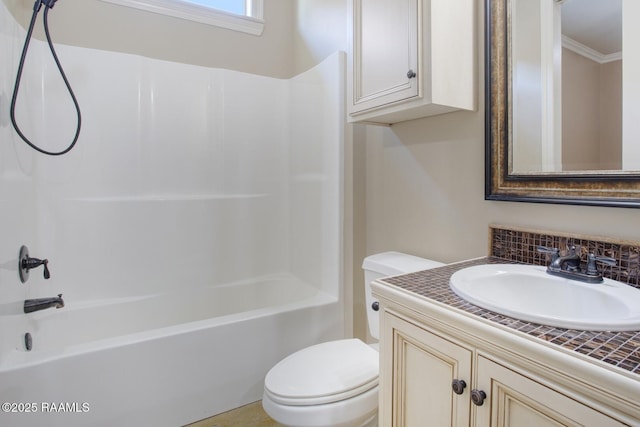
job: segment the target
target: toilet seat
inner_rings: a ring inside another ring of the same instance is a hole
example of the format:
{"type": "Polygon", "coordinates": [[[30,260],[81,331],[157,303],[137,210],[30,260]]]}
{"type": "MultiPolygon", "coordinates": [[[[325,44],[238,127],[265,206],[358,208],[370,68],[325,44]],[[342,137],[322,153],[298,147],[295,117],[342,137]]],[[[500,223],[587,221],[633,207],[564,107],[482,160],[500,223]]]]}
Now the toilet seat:
{"type": "Polygon", "coordinates": [[[281,361],[270,370],[265,379],[265,393],[270,399],[279,404],[295,406],[327,404],[344,400],[362,394],[378,385],[379,359],[379,353],[363,342],[357,339],[347,339],[327,342],[309,347],[294,353],[281,361]]]}

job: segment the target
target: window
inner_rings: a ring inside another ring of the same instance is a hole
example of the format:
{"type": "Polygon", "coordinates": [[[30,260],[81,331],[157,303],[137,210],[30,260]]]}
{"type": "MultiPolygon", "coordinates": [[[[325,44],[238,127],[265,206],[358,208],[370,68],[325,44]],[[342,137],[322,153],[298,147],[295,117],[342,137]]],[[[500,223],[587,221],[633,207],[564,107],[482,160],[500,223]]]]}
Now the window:
{"type": "Polygon", "coordinates": [[[246,1],[242,0],[184,0],[185,2],[195,4],[201,5],[215,9],[232,13],[239,15],[247,16],[247,8],[246,1]]]}
{"type": "Polygon", "coordinates": [[[263,15],[263,0],[101,0],[107,2],[189,20],[230,29],[256,35],[261,35],[264,26],[263,15]]]}

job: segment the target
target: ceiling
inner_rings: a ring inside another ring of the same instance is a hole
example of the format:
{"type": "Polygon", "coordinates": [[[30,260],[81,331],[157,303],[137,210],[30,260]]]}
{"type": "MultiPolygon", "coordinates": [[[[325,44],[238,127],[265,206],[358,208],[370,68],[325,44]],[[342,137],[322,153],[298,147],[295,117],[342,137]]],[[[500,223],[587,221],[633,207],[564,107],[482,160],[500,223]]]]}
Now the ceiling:
{"type": "Polygon", "coordinates": [[[565,0],[562,4],[562,34],[604,55],[608,55],[622,51],[622,0],[565,0]]]}

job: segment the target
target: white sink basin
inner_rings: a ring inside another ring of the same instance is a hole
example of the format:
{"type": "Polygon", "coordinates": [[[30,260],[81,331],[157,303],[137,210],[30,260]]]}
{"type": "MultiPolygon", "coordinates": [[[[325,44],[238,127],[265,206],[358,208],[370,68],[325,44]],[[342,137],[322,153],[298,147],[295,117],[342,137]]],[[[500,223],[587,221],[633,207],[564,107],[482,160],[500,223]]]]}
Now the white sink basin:
{"type": "Polygon", "coordinates": [[[625,284],[608,279],[599,284],[589,284],[546,274],[546,267],[526,265],[498,264],[488,264],[462,269],[452,275],[450,281],[450,288],[462,298],[480,307],[518,319],[561,328],[598,331],[617,331],[640,330],[640,290],[625,284]]]}

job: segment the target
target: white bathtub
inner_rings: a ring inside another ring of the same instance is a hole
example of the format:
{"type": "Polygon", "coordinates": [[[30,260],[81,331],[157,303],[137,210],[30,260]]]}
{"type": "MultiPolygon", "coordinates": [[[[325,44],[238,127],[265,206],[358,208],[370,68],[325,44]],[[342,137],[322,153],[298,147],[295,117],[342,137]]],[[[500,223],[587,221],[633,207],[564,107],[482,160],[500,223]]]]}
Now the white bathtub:
{"type": "Polygon", "coordinates": [[[10,403],[0,411],[0,426],[132,426],[136,425],[179,426],[261,399],[264,374],[281,358],[298,349],[319,341],[335,338],[336,326],[312,319],[341,319],[340,308],[336,299],[287,274],[282,274],[223,286],[204,287],[187,295],[174,293],[101,301],[68,302],[62,310],[49,309],[29,315],[33,349],[28,352],[20,341],[13,352],[5,356],[0,365],[0,403],[10,403]]]}
{"type": "MultiPolygon", "coordinates": [[[[310,70],[287,80],[157,60],[141,56],[56,44],[56,48],[82,107],[83,129],[78,145],[68,156],[52,159],[36,154],[20,141],[9,125],[0,127],[0,206],[0,401],[19,413],[0,411],[0,427],[27,426],[180,426],[261,398],[264,374],[282,357],[309,344],[342,337],[347,326],[343,308],[349,305],[342,272],[344,105],[345,53],[335,53],[310,70]],[[50,280],[43,280],[42,270],[33,271],[28,283],[20,283],[17,272],[19,246],[28,245],[31,256],[49,259],[50,280]],[[63,293],[67,307],[28,314],[22,313],[23,300],[52,296],[63,293]],[[26,352],[22,338],[27,331],[33,336],[33,351],[26,352]],[[68,412],[43,412],[53,405],[68,412]]],[[[32,39],[16,117],[27,135],[46,135],[51,144],[66,140],[67,123],[75,123],[74,112],[59,79],[51,79],[47,43],[32,39]]],[[[25,31],[4,5],[0,3],[0,94],[11,94],[14,75],[25,31]]]]}

